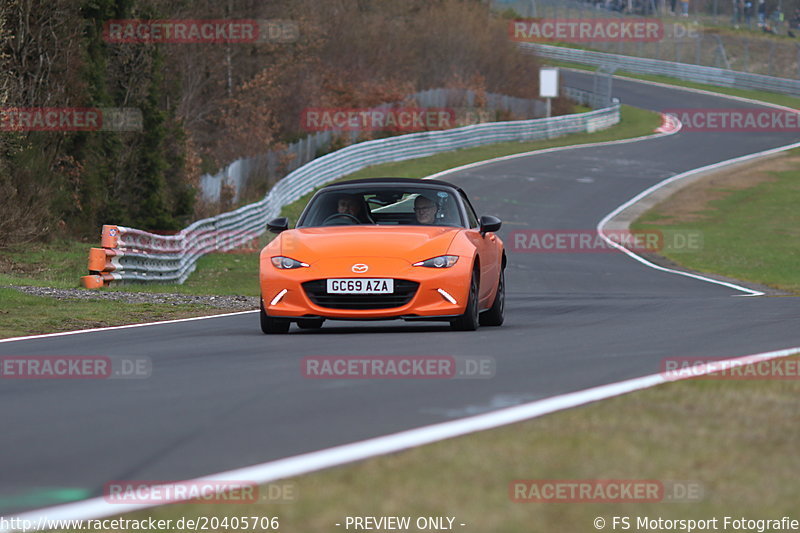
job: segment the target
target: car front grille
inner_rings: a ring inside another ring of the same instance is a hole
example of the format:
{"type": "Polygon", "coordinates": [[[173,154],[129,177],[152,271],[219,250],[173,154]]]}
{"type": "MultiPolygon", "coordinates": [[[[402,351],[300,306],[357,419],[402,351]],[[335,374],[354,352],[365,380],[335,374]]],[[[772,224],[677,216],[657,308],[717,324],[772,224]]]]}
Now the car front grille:
{"type": "Polygon", "coordinates": [[[333,309],[351,309],[355,310],[386,309],[400,307],[411,301],[419,286],[418,282],[394,279],[394,292],[390,294],[328,294],[326,279],[304,282],[302,286],[311,301],[317,306],[333,309]]]}

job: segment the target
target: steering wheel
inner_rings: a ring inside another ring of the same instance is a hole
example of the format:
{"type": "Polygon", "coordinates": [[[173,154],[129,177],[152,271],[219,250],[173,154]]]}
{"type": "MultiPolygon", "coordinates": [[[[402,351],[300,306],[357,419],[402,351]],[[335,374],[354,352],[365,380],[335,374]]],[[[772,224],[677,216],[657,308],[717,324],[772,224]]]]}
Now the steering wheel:
{"type": "Polygon", "coordinates": [[[327,225],[338,218],[346,219],[352,222],[352,224],[361,224],[361,221],[355,216],[348,213],[335,213],[330,215],[323,220],[322,225],[327,225]]]}

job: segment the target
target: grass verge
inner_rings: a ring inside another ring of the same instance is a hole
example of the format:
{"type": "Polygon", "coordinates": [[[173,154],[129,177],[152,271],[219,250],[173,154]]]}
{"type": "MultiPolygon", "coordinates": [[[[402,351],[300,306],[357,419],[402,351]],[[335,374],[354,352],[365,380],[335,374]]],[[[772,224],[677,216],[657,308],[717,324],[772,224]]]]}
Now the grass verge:
{"type": "Polygon", "coordinates": [[[490,431],[473,434],[292,479],[297,497],[293,503],[220,505],[176,504],[129,514],[125,518],[173,519],[204,516],[279,516],[281,531],[343,531],[345,516],[455,516],[456,530],[503,532],[556,531],[596,531],[592,520],[602,516],[609,531],[613,516],[643,517],[671,519],[710,519],[723,516],[757,518],[798,517],[796,504],[800,481],[796,475],[800,460],[795,448],[800,435],[800,414],[795,407],[800,385],[797,380],[746,381],[694,380],[667,384],[490,431]],[[665,501],[646,503],[514,503],[509,498],[509,483],[518,479],[555,480],[612,479],[678,481],[702,488],[687,502],[665,501]]]}
{"type": "Polygon", "coordinates": [[[686,187],[645,213],[632,225],[632,229],[670,231],[682,233],[699,232],[702,236],[702,246],[690,251],[661,251],[662,255],[674,262],[697,271],[717,273],[734,278],[756,282],[789,292],[800,293],[800,272],[797,267],[800,260],[800,213],[797,209],[797,202],[800,197],[800,150],[796,149],[779,156],[734,169],[716,173],[686,187]]]}
{"type": "MultiPolygon", "coordinates": [[[[74,241],[61,241],[48,244],[34,244],[0,252],[0,285],[44,286],[65,289],[77,287],[80,276],[86,275],[88,250],[94,244],[74,241]]],[[[257,248],[228,253],[217,253],[205,255],[199,259],[196,270],[183,285],[172,284],[124,285],[104,288],[99,291],[111,291],[165,293],[207,295],[235,295],[258,296],[258,252],[261,248],[257,248]]],[[[266,242],[267,237],[263,236],[262,242],[266,242]]]]}
{"type": "Polygon", "coordinates": [[[102,300],[58,300],[48,297],[25,294],[13,289],[0,288],[0,338],[60,332],[191,317],[225,313],[226,309],[217,309],[210,311],[208,306],[187,304],[124,303],[102,300]]]}

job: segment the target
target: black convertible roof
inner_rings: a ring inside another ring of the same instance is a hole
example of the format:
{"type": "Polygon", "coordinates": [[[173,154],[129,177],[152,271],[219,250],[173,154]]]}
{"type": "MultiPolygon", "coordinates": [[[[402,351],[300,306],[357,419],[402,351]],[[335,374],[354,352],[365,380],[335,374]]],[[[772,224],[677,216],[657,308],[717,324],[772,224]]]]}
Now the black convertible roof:
{"type": "Polygon", "coordinates": [[[416,186],[436,188],[441,187],[447,187],[458,191],[463,192],[461,188],[451,183],[439,180],[427,180],[412,178],[401,178],[384,177],[380,178],[367,178],[335,183],[324,186],[321,190],[331,188],[340,188],[352,186],[371,185],[412,184],[416,186]]]}

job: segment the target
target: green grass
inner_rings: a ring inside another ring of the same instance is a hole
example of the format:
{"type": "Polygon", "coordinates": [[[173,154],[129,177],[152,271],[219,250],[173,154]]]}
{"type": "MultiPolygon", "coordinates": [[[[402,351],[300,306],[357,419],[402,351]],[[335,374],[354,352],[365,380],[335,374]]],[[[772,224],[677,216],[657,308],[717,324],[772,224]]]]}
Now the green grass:
{"type": "MultiPolygon", "coordinates": [[[[50,297],[30,295],[2,286],[36,286],[68,289],[77,288],[80,276],[87,274],[87,257],[90,244],[76,241],[59,241],[48,244],[36,244],[5,251],[0,255],[0,264],[7,273],[0,275],[0,338],[102,327],[224,313],[227,309],[192,304],[130,303],[97,299],[81,299],[57,300],[50,297]]],[[[245,253],[213,254],[202,257],[198,262],[197,271],[182,285],[126,285],[101,289],[97,292],[113,292],[117,291],[217,295],[234,295],[255,296],[259,295],[258,278],[258,252],[245,253]]]]}
{"type": "MultiPolygon", "coordinates": [[[[645,81],[651,81],[681,87],[699,89],[727,95],[742,97],[789,107],[793,109],[800,109],[800,98],[781,94],[750,90],[722,87],[713,85],[690,82],[664,76],[638,74],[620,70],[614,74],[645,81]]],[[[596,67],[575,63],[550,60],[545,61],[549,65],[595,72],[596,67]]]]}
{"type": "MultiPolygon", "coordinates": [[[[662,254],[677,263],[694,270],[721,274],[738,279],[756,282],[794,293],[800,293],[800,212],[797,207],[800,199],[800,163],[795,158],[792,170],[767,172],[773,180],[760,183],[752,187],[729,191],[721,198],[710,201],[699,220],[671,222],[670,212],[660,206],[651,209],[632,225],[632,229],[649,229],[677,231],[700,231],[703,237],[703,247],[692,253],[664,250],[662,254]]],[[[800,156],[800,150],[793,150],[783,157],[800,156]]]]}
{"type": "MultiPolygon", "coordinates": [[[[182,305],[138,303],[134,304],[100,300],[56,300],[52,298],[25,294],[12,289],[0,288],[0,338],[68,331],[197,316],[211,314],[208,307],[197,305],[182,305]]],[[[216,313],[225,312],[218,309],[216,313]]]]}
{"type": "MultiPolygon", "coordinates": [[[[0,285],[45,286],[59,288],[74,288],[79,286],[79,278],[87,274],[88,251],[92,244],[73,241],[60,241],[49,244],[36,244],[4,251],[0,258],[0,264],[6,273],[0,275],[0,285]]],[[[261,249],[231,253],[217,253],[205,255],[199,259],[196,270],[184,284],[134,284],[113,286],[99,290],[103,291],[145,292],[213,295],[234,295],[257,296],[259,292],[258,285],[258,253],[261,249]]],[[[263,236],[260,243],[265,243],[269,237],[263,236]]]]}
{"type": "MultiPolygon", "coordinates": [[[[621,123],[609,129],[592,133],[582,133],[541,141],[501,143],[442,153],[427,157],[372,166],[361,170],[335,181],[341,181],[373,177],[397,177],[420,178],[458,166],[506,155],[544,149],[554,147],[607,141],[637,137],[650,134],[661,125],[660,116],[656,113],[627,106],[621,106],[621,123]]],[[[289,217],[292,223],[296,222],[302,210],[315,191],[313,191],[283,208],[282,215],[289,217]]]]}
{"type": "MultiPolygon", "coordinates": [[[[88,251],[92,245],[88,243],[75,241],[60,240],[48,244],[34,243],[0,251],[0,281],[0,285],[12,284],[44,286],[61,288],[76,287],[78,276],[87,274],[88,251]]],[[[95,246],[99,246],[99,235],[98,242],[95,246]]]]}
{"type": "Polygon", "coordinates": [[[664,385],[497,429],[473,434],[287,480],[296,486],[297,499],[294,503],[221,505],[176,504],[138,512],[125,517],[168,519],[203,516],[279,516],[281,531],[343,531],[345,516],[456,516],[457,530],[503,532],[596,531],[591,523],[597,515],[606,519],[606,531],[613,516],[645,516],[678,519],[705,519],[719,517],[778,518],[785,515],[796,518],[800,457],[795,451],[800,434],[800,413],[796,408],[800,385],[799,381],[691,381],[664,385]],[[691,503],[515,503],[509,500],[509,483],[519,479],[559,480],[610,479],[681,481],[701,486],[703,495],[691,503]]]}

